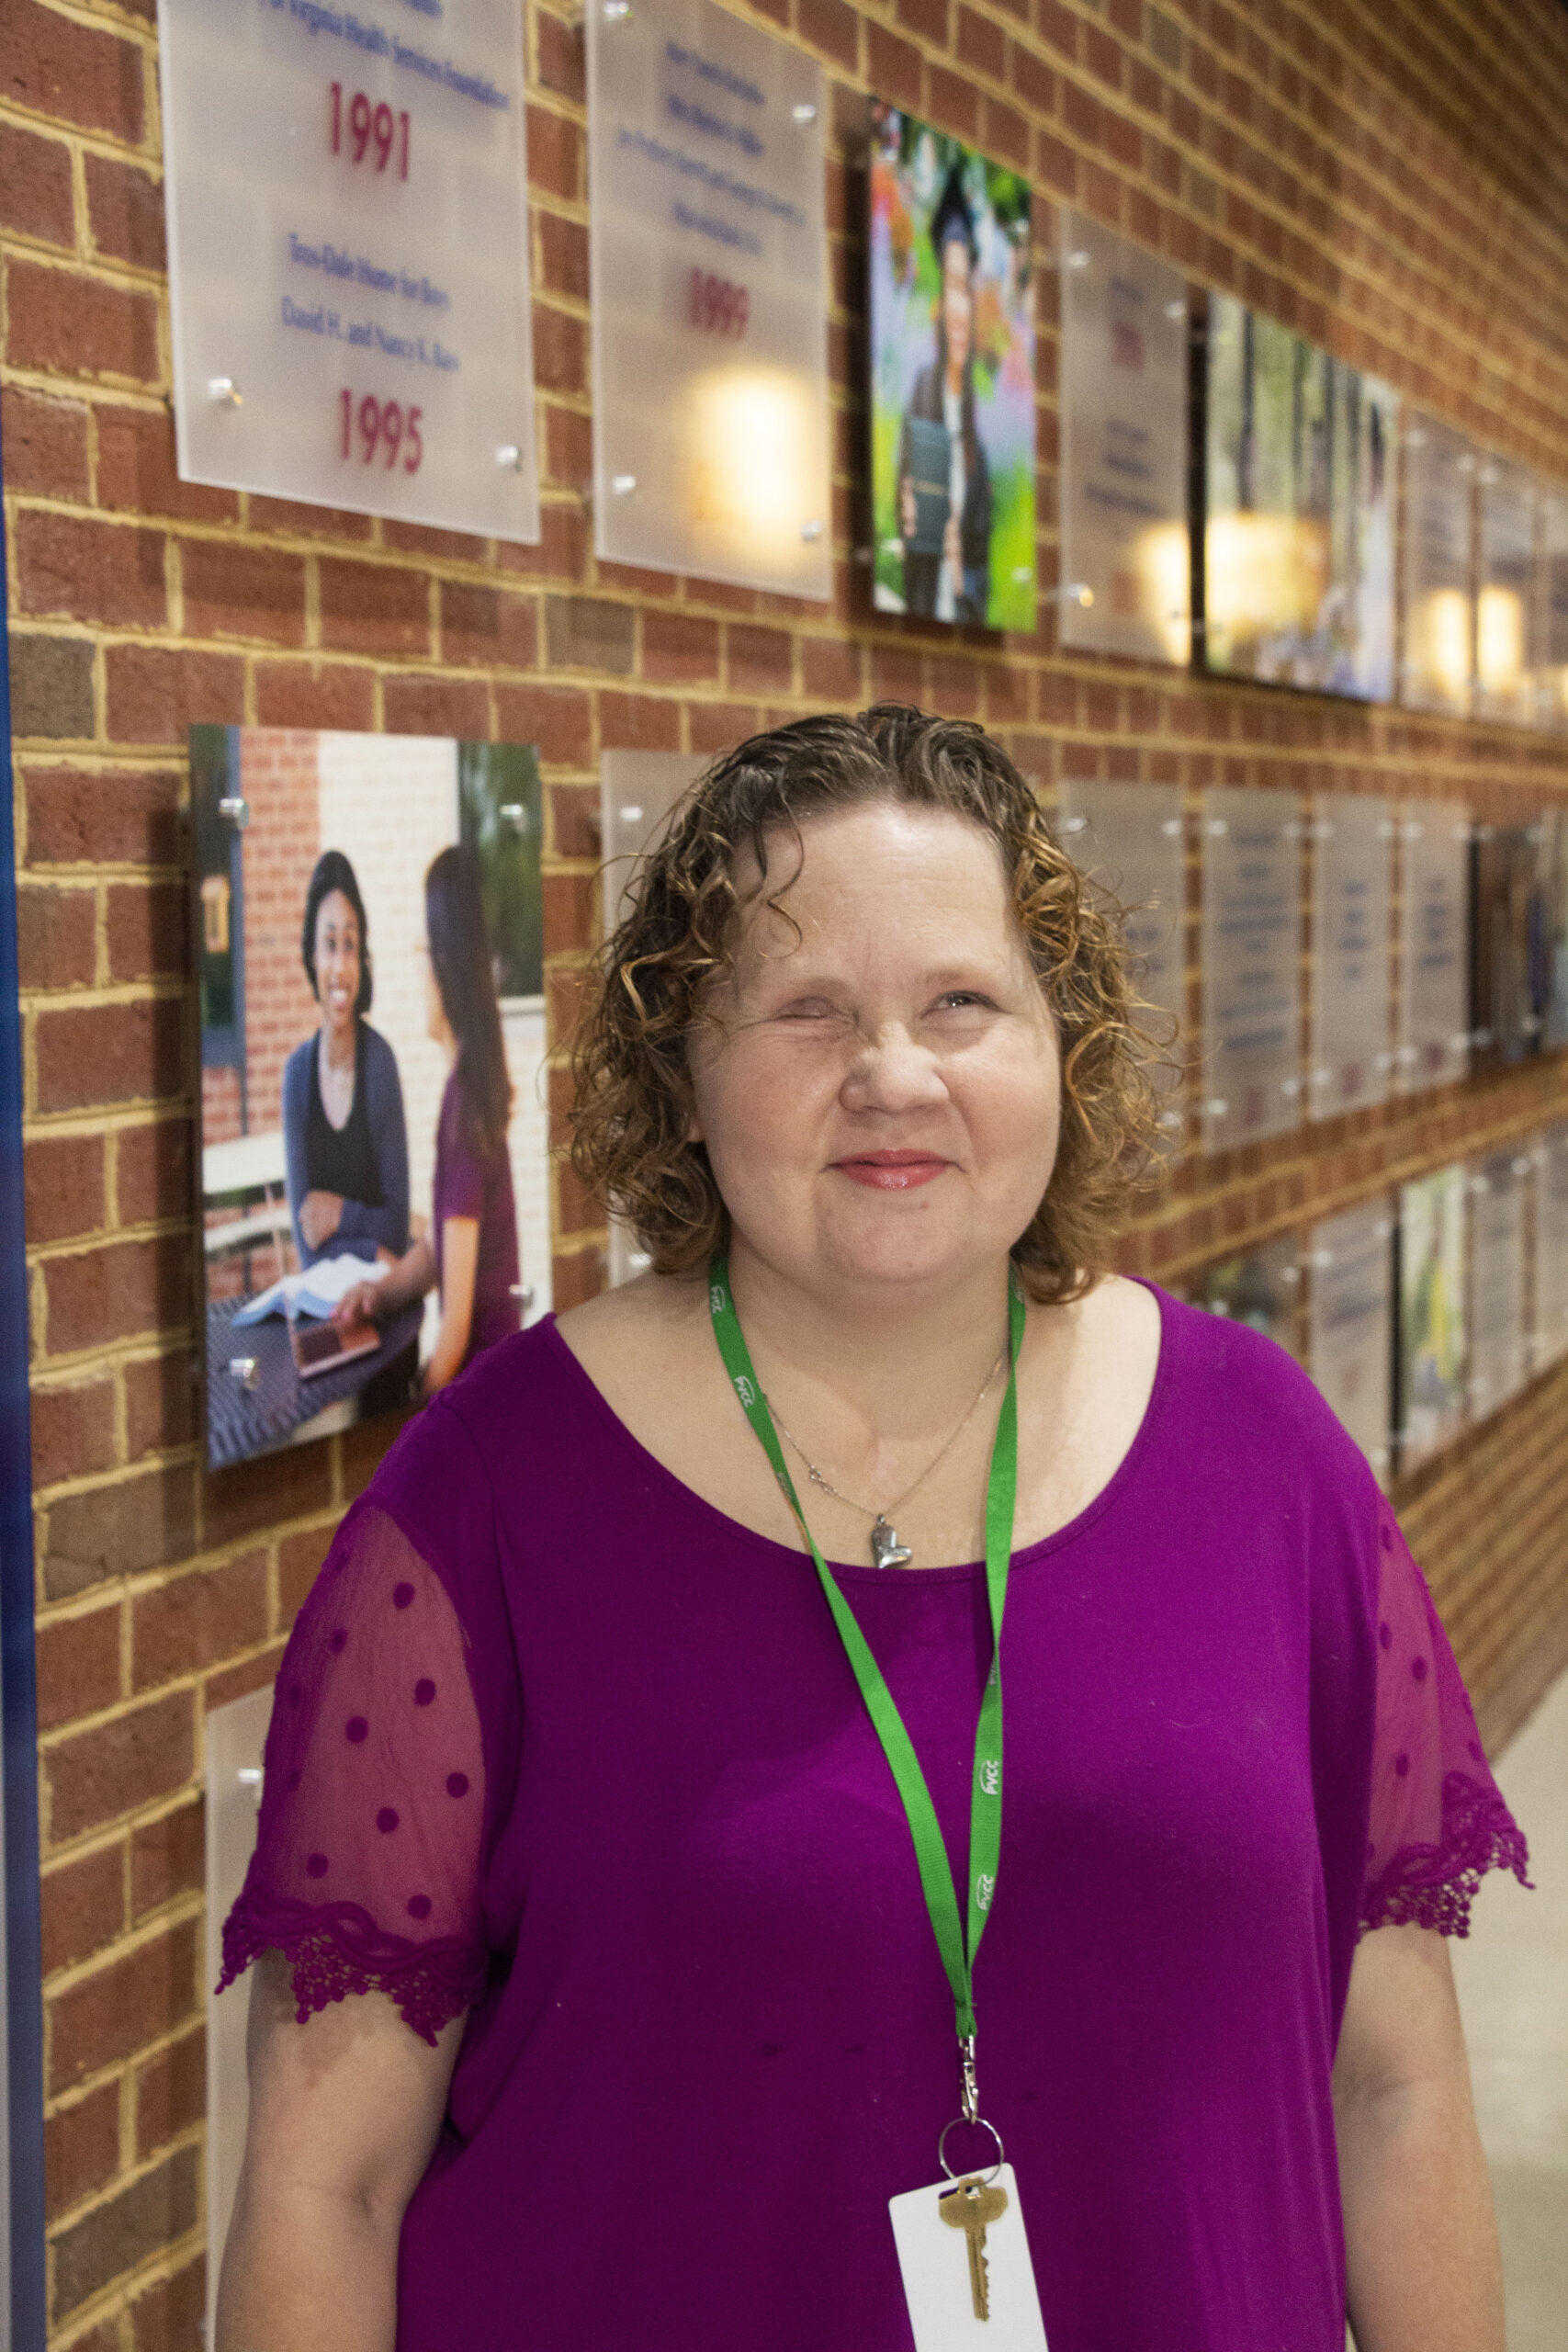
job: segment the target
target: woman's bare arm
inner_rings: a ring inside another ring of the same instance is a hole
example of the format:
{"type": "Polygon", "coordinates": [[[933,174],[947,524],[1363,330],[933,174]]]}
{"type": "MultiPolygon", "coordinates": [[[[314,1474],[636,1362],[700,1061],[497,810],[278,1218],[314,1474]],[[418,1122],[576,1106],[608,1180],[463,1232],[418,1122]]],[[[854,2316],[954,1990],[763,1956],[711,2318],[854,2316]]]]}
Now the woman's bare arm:
{"type": "Polygon", "coordinates": [[[1505,2352],[1502,2276],[1491,2188],[1473,2114],[1466,2054],[1446,1942],[1438,1933],[1414,1927],[1389,1927],[1365,1935],[1356,1956],[1333,2079],[1347,2245],[1350,2319],[1359,2352],[1505,2352]]]}
{"type": "Polygon", "coordinates": [[[250,2109],[245,2154],[220,2279],[216,2352],[394,2352],[397,2259],[401,2218],[435,2144],[464,2024],[457,2018],[443,2030],[434,2049],[413,2034],[386,1995],[353,1996],[299,2024],[286,1963],[275,1950],[256,1963],[247,2033],[250,2109]]]}
{"type": "Polygon", "coordinates": [[[424,1375],[424,1394],[432,1396],[456,1377],[466,1359],[471,1332],[477,1277],[479,1227],[477,1218],[449,1216],[443,1221],[441,1311],[438,1337],[424,1375]]]}

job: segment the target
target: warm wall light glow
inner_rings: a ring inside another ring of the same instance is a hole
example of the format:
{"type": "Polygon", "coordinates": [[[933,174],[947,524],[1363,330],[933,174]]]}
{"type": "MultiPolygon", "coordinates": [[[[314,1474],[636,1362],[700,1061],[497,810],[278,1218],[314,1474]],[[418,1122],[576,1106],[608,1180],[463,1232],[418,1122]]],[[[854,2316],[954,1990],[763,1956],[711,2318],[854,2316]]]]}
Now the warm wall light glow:
{"type": "Polygon", "coordinates": [[[1517,591],[1497,585],[1488,585],[1480,592],[1477,611],[1477,673],[1482,686],[1491,693],[1506,695],[1517,691],[1522,683],[1524,668],[1524,604],[1517,591]]]}
{"type": "Polygon", "coordinates": [[[728,368],[699,379],[694,383],[687,418],[686,457],[691,514],[697,526],[759,564],[800,560],[805,526],[826,522],[809,511],[813,469],[814,418],[803,381],[784,371],[759,368],[743,372],[728,368]]]}
{"type": "Polygon", "coordinates": [[[1470,605],[1462,590],[1451,588],[1431,592],[1417,610],[1416,638],[1420,666],[1445,695],[1456,701],[1463,698],[1470,678],[1470,605]]]}
{"type": "Polygon", "coordinates": [[[1315,624],[1328,569],[1329,551],[1326,529],[1321,523],[1279,514],[1245,513],[1209,519],[1205,543],[1207,618],[1211,634],[1223,644],[1249,643],[1280,631],[1310,632],[1315,624]]]}
{"type": "Polygon", "coordinates": [[[1141,533],[1135,544],[1134,556],[1143,612],[1156,629],[1169,659],[1185,662],[1190,649],[1190,554],[1188,530],[1183,524],[1165,524],[1141,533]]]}

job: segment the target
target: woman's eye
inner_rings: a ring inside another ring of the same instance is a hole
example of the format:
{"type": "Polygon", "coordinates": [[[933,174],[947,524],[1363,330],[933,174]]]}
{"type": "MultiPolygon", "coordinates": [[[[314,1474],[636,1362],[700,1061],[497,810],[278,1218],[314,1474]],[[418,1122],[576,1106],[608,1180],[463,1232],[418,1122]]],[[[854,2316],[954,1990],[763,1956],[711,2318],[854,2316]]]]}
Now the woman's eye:
{"type": "Polygon", "coordinates": [[[949,990],[937,1000],[936,1010],[983,1008],[994,1009],[994,1001],[979,990],[949,990]]]}

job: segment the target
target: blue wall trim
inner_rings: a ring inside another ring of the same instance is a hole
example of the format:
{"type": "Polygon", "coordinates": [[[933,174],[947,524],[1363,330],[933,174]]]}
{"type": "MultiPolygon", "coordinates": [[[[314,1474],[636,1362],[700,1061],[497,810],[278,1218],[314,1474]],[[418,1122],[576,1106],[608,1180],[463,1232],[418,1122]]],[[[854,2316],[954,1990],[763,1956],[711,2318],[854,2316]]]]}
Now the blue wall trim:
{"type": "Polygon", "coordinates": [[[22,1134],[22,1068],[19,1018],[15,839],[4,526],[0,516],[0,1737],[4,1744],[6,2007],[10,2204],[11,2352],[43,2352],[46,2335],[39,1905],[34,1630],[34,1586],[22,1134]]]}

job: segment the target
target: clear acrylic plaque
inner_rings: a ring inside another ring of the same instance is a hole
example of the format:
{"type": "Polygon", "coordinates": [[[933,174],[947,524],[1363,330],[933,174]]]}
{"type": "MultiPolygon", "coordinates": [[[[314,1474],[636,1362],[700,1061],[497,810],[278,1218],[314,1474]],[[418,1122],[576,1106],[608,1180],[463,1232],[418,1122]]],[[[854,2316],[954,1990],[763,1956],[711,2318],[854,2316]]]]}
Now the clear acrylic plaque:
{"type": "Polygon", "coordinates": [[[1532,1152],[1535,1162],[1533,1258],[1533,1357],[1536,1369],[1543,1369],[1568,1354],[1568,1120],[1548,1128],[1537,1140],[1532,1152]]]}
{"type": "Polygon", "coordinates": [[[1479,464],[1478,586],[1476,611],[1475,715],[1523,726],[1531,725],[1535,714],[1531,605],[1536,584],[1537,484],[1529,469],[1516,461],[1487,456],[1479,464]]]}
{"type": "Polygon", "coordinates": [[[1077,212],[1061,215],[1061,602],[1059,639],[1066,647],[1186,665],[1190,654],[1190,559],[1187,485],[1188,312],[1185,281],[1167,264],[1077,212]]]}
{"type": "Polygon", "coordinates": [[[1540,885],[1543,896],[1543,963],[1541,984],[1544,995],[1544,1046],[1551,1051],[1568,1046],[1568,807],[1560,806],[1543,812],[1538,822],[1540,832],[1540,885]]]}
{"type": "Polygon", "coordinates": [[[1393,1395],[1393,1220],[1388,1204],[1380,1198],[1312,1227],[1306,1244],[1309,1289],[1308,1368],[1316,1385],[1384,1484],[1390,1474],[1393,1395]]]}
{"type": "Polygon", "coordinates": [[[1536,724],[1561,733],[1568,733],[1568,488],[1554,483],[1540,486],[1540,533],[1534,657],[1536,724]]]}
{"type": "Polygon", "coordinates": [[[592,311],[595,549],[600,558],[825,601],[831,591],[823,75],[810,58],[705,0],[588,0],[587,32],[592,311]]]}
{"type": "Polygon", "coordinates": [[[1467,1287],[1467,1170],[1455,1165],[1401,1187],[1399,1215],[1399,1309],[1397,1369],[1398,1468],[1403,1475],[1457,1435],[1466,1418],[1468,1389],[1467,1287]]]}
{"type": "Polygon", "coordinates": [[[1402,898],[1397,1078],[1399,1091],[1406,1092],[1462,1079],[1470,1067],[1470,929],[1469,867],[1472,833],[1470,812],[1459,803],[1429,801],[1404,804],[1400,821],[1402,898]]]}
{"type": "Polygon", "coordinates": [[[1528,1155],[1508,1150],[1488,1156],[1471,1167],[1471,1271],[1469,1404],[1474,1418],[1495,1410],[1517,1392],[1528,1375],[1526,1295],[1526,1187],[1531,1166],[1528,1155]]]}
{"type": "Polygon", "coordinates": [[[1391,866],[1394,823],[1390,805],[1382,799],[1338,794],[1320,797],[1313,833],[1313,1022],[1311,1115],[1326,1118],[1387,1098],[1393,1061],[1390,960],[1391,866]]]}
{"type": "Polygon", "coordinates": [[[185,479],[518,541],[539,539],[530,328],[522,16],[507,0],[358,0],[357,13],[291,0],[159,0],[178,470],[185,479]]]}
{"type": "Polygon", "coordinates": [[[1472,860],[1472,1048],[1476,1058],[1486,1066],[1508,1068],[1539,1052],[1547,1032],[1548,1001],[1551,982],[1547,952],[1549,828],[1543,824],[1474,827],[1472,860]]]}
{"type": "MultiPolygon", "coordinates": [[[[604,752],[601,764],[601,825],[604,930],[608,936],[629,911],[640,859],[660,837],[676,803],[706,764],[702,755],[674,752],[647,752],[623,749],[604,752]]],[[[612,1216],[608,1223],[608,1278],[612,1287],[647,1271],[651,1262],[627,1225],[612,1216]]]]}
{"type": "Polygon", "coordinates": [[[1393,682],[1394,533],[1399,401],[1395,392],[1227,295],[1213,293],[1208,304],[1203,646],[1208,667],[1215,672],[1372,699],[1388,699],[1393,682]]]}
{"type": "Polygon", "coordinates": [[[1202,987],[1201,1127],[1203,1148],[1213,1151],[1266,1137],[1293,1126],[1301,1117],[1301,800],[1294,793],[1215,786],[1202,798],[1202,987]]]}
{"type": "Polygon", "coordinates": [[[1467,715],[1472,706],[1474,609],[1472,582],[1473,483],[1477,461],[1467,436],[1421,415],[1409,420],[1405,434],[1405,516],[1404,540],[1404,631],[1402,660],[1402,700],[1411,707],[1467,715]]]}
{"type": "Polygon", "coordinates": [[[1061,786],[1059,831],[1074,862],[1121,908],[1138,993],[1155,1012],[1142,1017],[1152,1045],[1167,1061],[1156,1077],[1167,1100],[1160,1125],[1174,1142],[1182,1133],[1180,1033],[1186,1021],[1186,833],[1179,786],[1066,779],[1061,786]]]}

